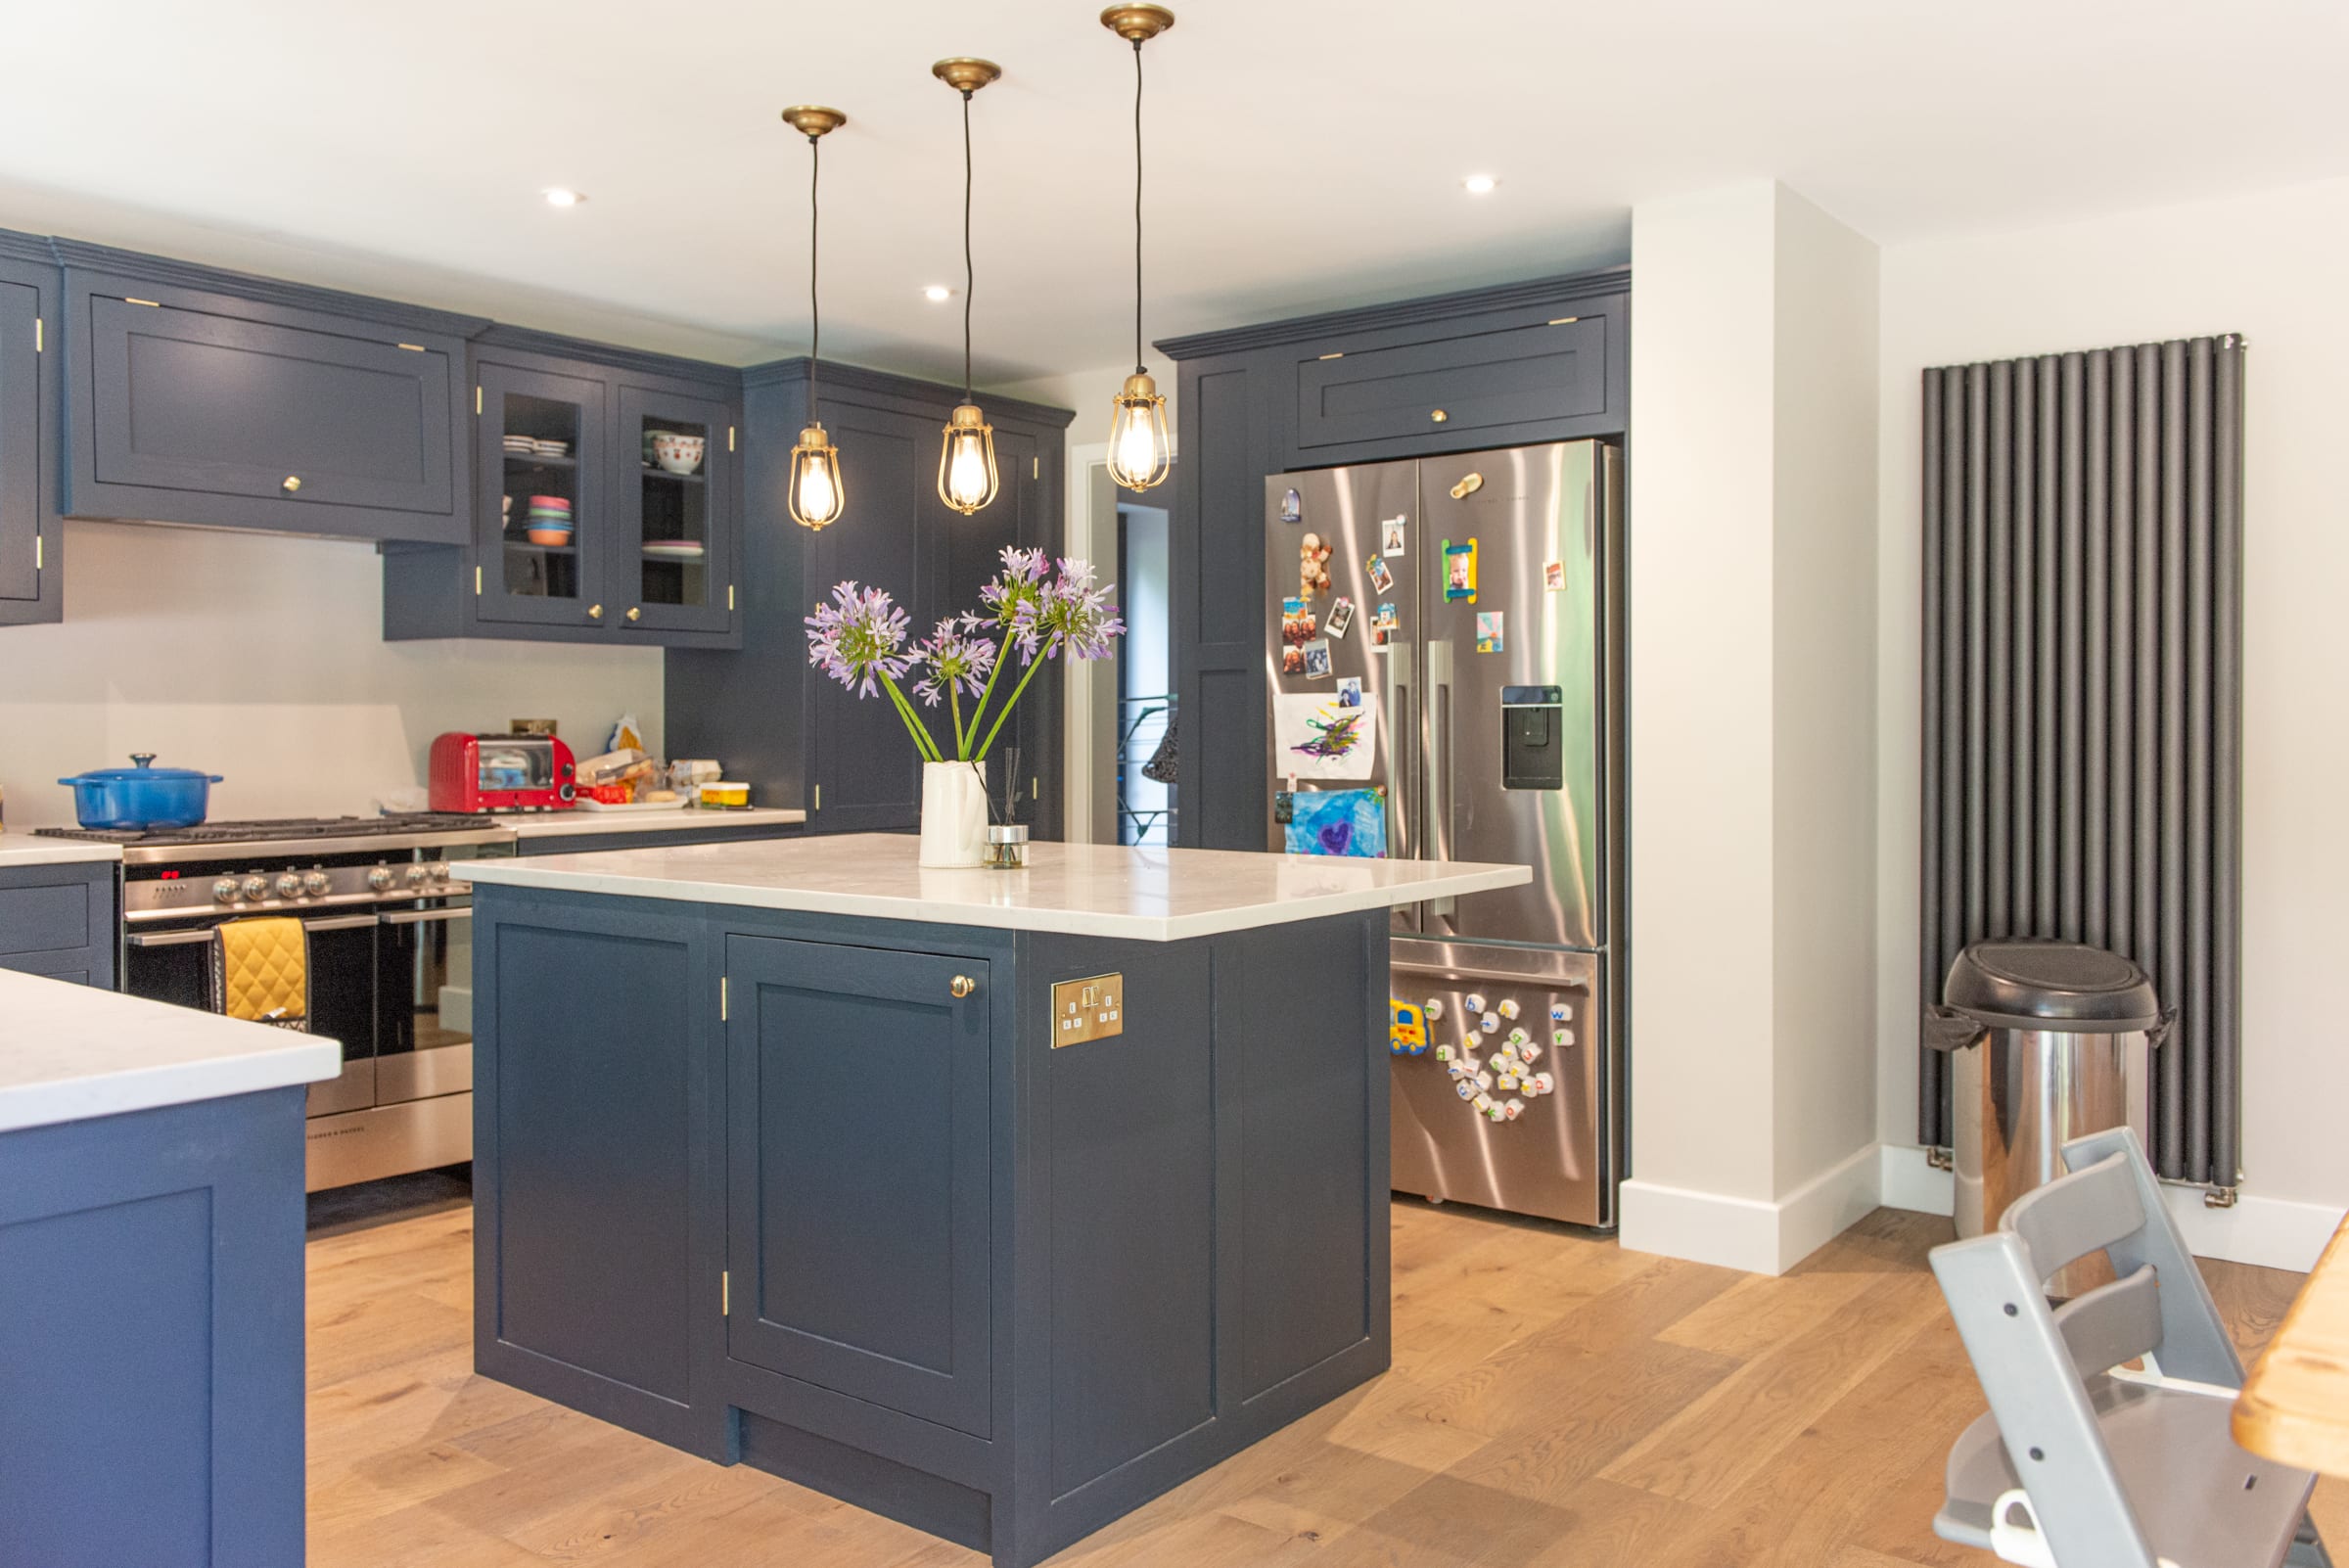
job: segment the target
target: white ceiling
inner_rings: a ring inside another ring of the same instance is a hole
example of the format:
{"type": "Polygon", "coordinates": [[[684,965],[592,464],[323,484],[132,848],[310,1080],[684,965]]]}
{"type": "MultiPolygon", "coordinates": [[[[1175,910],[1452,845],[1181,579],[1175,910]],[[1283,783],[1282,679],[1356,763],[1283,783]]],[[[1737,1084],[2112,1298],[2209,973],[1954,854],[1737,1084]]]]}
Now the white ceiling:
{"type": "MultiPolygon", "coordinates": [[[[830,102],[852,120],[825,143],[826,353],[923,374],[958,371],[960,305],[925,302],[921,285],[960,282],[958,101],[927,71],[944,54],[990,55],[1007,74],[978,97],[978,379],[987,384],[1110,364],[1130,350],[1130,57],[1084,0],[398,0],[375,6],[314,0],[131,0],[24,4],[7,23],[16,69],[0,101],[0,224],[134,246],[744,363],[806,348],[806,146],[775,118],[784,104],[830,102]],[[557,212],[537,193],[560,183],[588,193],[584,207],[557,212]]],[[[2334,0],[1682,0],[1576,8],[1547,0],[1174,0],[1179,25],[1150,47],[1149,332],[1154,337],[1623,260],[1635,201],[1773,174],[1880,242],[2004,226],[2349,173],[2349,10],[2334,0]],[[1500,176],[1497,193],[1472,199],[1458,181],[1473,169],[1500,176]]]]}

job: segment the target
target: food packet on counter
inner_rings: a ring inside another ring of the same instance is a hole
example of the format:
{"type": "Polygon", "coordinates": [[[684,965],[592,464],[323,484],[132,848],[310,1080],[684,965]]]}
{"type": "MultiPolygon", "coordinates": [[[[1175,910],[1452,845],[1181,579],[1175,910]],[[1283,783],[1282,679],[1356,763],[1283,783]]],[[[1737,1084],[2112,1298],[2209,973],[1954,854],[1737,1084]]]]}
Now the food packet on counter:
{"type": "Polygon", "coordinates": [[[611,751],[576,763],[576,777],[580,786],[596,786],[650,779],[658,770],[658,764],[639,749],[627,748],[611,751]]]}
{"type": "Polygon", "coordinates": [[[641,755],[644,748],[641,725],[632,712],[622,715],[616,723],[607,742],[607,753],[633,751],[641,755]]]}

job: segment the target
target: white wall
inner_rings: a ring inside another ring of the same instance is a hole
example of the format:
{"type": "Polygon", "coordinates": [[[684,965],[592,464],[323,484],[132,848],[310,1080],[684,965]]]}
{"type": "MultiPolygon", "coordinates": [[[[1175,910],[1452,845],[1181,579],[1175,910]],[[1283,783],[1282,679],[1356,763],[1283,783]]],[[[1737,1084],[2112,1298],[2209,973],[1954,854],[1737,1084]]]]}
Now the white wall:
{"type": "Polygon", "coordinates": [[[157,752],[160,765],[199,766],[225,777],[212,793],[211,814],[217,819],[361,812],[390,792],[422,787],[431,739],[448,729],[503,730],[512,717],[552,717],[580,756],[599,750],[615,717],[632,709],[657,748],[662,715],[662,656],[659,650],[457,641],[387,643],[381,639],[381,562],[369,544],[146,525],[69,522],[64,623],[0,629],[0,774],[10,830],[72,821],[71,795],[55,780],[95,767],[125,765],[132,750],[157,752]]]}
{"type": "MultiPolygon", "coordinates": [[[[2243,860],[2243,1207],[2198,1220],[2197,1249],[2304,1268],[2349,1197],[2349,1030],[2337,1002],[2340,976],[2349,970],[2349,814],[2341,807],[2349,766],[2349,644],[2341,595],[2349,577],[2349,528],[2340,458],[2349,418],[2349,299],[2339,258],[2349,252],[2349,180],[2017,232],[1912,244],[1885,251],[1882,275],[1878,731],[1879,1134],[1887,1143],[1913,1143],[1918,828],[1920,371],[1931,366],[2206,334],[2247,334],[2243,860]],[[2256,1228],[2269,1242],[2228,1234],[2256,1228]]],[[[1642,294],[1642,332],[1654,309],[1642,294]]]]}
{"type": "Polygon", "coordinates": [[[1873,982],[1873,651],[1876,259],[1875,247],[1781,186],[1762,180],[1641,206],[1634,211],[1634,265],[1641,304],[1631,363],[1635,460],[1629,500],[1633,1176],[1622,1196],[1625,1245],[1775,1273],[1791,1265],[1875,1204],[1873,982]]]}

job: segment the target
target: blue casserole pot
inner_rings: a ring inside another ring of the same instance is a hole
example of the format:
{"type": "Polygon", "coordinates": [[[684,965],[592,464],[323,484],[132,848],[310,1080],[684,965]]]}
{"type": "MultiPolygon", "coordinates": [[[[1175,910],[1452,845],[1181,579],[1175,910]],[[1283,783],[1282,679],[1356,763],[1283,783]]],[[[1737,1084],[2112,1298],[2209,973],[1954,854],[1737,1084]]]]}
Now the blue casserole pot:
{"type": "Polygon", "coordinates": [[[73,790],[77,821],[83,829],[135,830],[193,827],[206,819],[209,784],[223,781],[220,776],[184,768],[153,766],[154,754],[132,754],[133,767],[99,769],[58,781],[73,790]]]}

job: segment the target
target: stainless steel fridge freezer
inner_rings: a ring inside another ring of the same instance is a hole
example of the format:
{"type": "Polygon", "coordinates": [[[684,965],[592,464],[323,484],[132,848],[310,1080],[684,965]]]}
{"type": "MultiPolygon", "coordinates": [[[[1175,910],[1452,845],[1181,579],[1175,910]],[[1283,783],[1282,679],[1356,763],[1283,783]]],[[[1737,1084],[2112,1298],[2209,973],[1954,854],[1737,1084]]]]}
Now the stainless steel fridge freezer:
{"type": "Polygon", "coordinates": [[[1427,1051],[1394,1057],[1395,1188],[1597,1226],[1613,1225],[1622,1150],[1623,1071],[1615,1011],[1622,962],[1620,476],[1612,444],[1579,441],[1273,476],[1266,482],[1267,673],[1274,698],[1268,848],[1285,849],[1298,794],[1376,785],[1386,789],[1386,853],[1395,857],[1510,861],[1534,867],[1530,885],[1397,910],[1392,990],[1396,1002],[1420,1009],[1427,1051]],[[1371,702],[1374,754],[1365,777],[1317,778],[1278,720],[1279,697],[1330,699],[1351,678],[1371,702]],[[1340,599],[1353,607],[1343,637],[1327,635],[1340,599]]]}

